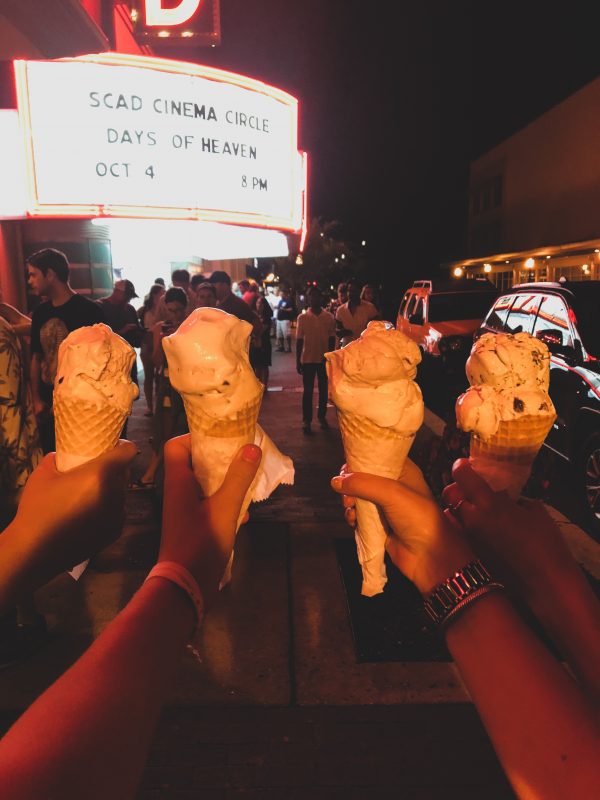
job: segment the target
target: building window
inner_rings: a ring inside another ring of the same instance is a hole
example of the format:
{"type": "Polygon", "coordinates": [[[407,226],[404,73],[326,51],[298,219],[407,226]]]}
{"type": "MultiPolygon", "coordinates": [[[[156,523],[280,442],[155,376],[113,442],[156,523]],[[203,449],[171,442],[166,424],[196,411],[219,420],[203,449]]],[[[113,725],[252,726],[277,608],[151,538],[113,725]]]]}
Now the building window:
{"type": "Polygon", "coordinates": [[[567,280],[572,281],[576,281],[589,280],[594,278],[593,271],[593,267],[586,275],[580,265],[576,266],[554,267],[554,280],[558,282],[562,276],[567,280]]]}
{"type": "Polygon", "coordinates": [[[508,271],[494,272],[489,275],[490,280],[491,280],[501,292],[513,287],[513,270],[506,270],[508,271]]]}

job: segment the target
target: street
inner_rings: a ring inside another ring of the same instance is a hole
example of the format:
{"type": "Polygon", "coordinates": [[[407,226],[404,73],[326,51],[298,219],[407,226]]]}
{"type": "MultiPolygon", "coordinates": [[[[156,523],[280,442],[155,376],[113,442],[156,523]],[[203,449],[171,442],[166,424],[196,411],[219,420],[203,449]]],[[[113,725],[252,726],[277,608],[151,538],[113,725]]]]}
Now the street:
{"type": "MultiPolygon", "coordinates": [[[[437,798],[444,796],[491,800],[514,797],[454,665],[438,653],[425,660],[388,642],[375,661],[366,659],[353,639],[361,623],[349,616],[349,608],[357,609],[357,598],[348,596],[348,578],[338,557],[354,536],[344,521],[338,499],[328,483],[344,459],[333,408],[328,412],[331,429],[302,437],[299,382],[293,354],[274,353],[270,390],[262,403],[261,424],[281,449],[296,462],[296,485],[278,488],[272,498],[252,508],[250,522],[239,532],[232,580],[206,618],[198,643],[187,651],[159,726],[137,798],[200,798],[212,800],[239,797],[268,799],[437,798]]],[[[3,729],[81,654],[136,591],[155,560],[159,538],[159,500],[149,491],[129,491],[126,526],[120,540],[96,557],[78,584],[64,574],[40,591],[37,602],[53,631],[45,648],[22,665],[3,672],[0,682],[0,719],[3,729]]],[[[600,547],[561,515],[553,511],[578,559],[596,579],[600,578],[600,547]]],[[[140,477],[148,458],[150,425],[138,400],[128,431],[142,452],[134,464],[133,477],[140,477]]],[[[428,411],[412,455],[421,463],[444,426],[440,418],[428,411]]]]}

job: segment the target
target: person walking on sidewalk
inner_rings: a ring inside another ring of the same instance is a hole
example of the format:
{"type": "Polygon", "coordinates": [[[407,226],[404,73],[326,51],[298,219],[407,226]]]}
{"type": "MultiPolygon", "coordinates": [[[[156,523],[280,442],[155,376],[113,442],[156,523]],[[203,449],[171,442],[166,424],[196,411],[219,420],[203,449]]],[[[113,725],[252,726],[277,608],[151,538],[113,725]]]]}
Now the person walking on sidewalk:
{"type": "Polygon", "coordinates": [[[335,316],[337,333],[339,339],[340,347],[343,347],[360,336],[371,320],[378,318],[379,313],[376,307],[371,303],[361,299],[361,285],[354,279],[348,282],[347,288],[348,294],[348,301],[337,309],[335,316]]]}
{"type": "Polygon", "coordinates": [[[291,323],[297,317],[298,312],[290,293],[289,289],[283,287],[280,292],[280,300],[277,309],[277,352],[291,352],[291,323]]]}
{"type": "Polygon", "coordinates": [[[313,287],[306,293],[309,304],[307,311],[298,317],[296,340],[297,372],[303,377],[303,434],[312,435],[311,427],[313,412],[313,394],[315,375],[318,383],[318,419],[322,430],[329,427],[326,418],[328,386],[324,354],[334,349],[335,337],[335,321],[333,315],[323,309],[323,299],[320,289],[313,287]]]}

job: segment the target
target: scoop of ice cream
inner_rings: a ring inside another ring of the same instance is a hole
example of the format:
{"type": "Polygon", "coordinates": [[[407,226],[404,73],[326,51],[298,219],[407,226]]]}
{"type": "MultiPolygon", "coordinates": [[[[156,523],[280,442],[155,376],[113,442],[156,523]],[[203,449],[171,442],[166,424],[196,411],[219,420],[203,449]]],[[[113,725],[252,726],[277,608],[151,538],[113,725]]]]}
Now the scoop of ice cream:
{"type": "Polygon", "coordinates": [[[544,343],[527,333],[516,334],[485,334],[475,342],[466,365],[467,376],[471,386],[484,385],[502,389],[515,389],[521,387],[532,389],[541,389],[547,392],[549,387],[549,374],[550,354],[547,347],[544,343]]]}
{"type": "Polygon", "coordinates": [[[485,440],[495,434],[501,421],[517,420],[525,416],[555,416],[555,410],[548,393],[550,354],[545,344],[527,333],[514,334],[486,334],[475,342],[466,366],[467,375],[472,387],[459,397],[456,404],[456,416],[459,427],[465,431],[472,431],[485,440]]]}
{"type": "Polygon", "coordinates": [[[252,329],[250,324],[217,308],[198,308],[183,322],[175,333],[162,341],[169,367],[169,379],[174,388],[182,394],[193,394],[202,397],[205,412],[217,416],[227,416],[236,413],[255,398],[263,390],[250,365],[248,354],[248,342],[252,329]]]}
{"type": "Polygon", "coordinates": [[[413,379],[416,375],[417,365],[421,359],[419,348],[413,341],[384,322],[375,321],[370,323],[359,339],[354,341],[342,349],[326,354],[330,386],[330,397],[338,409],[365,417],[383,427],[400,427],[404,430],[416,431],[420,427],[423,417],[423,403],[420,389],[413,379]]]}
{"type": "Polygon", "coordinates": [[[54,392],[56,398],[85,401],[95,405],[109,404],[123,411],[130,412],[132,403],[139,393],[138,387],[131,379],[131,371],[135,358],[135,351],[126,341],[116,334],[105,324],[99,323],[94,325],[80,328],[70,333],[60,345],[54,392]]]}
{"type": "Polygon", "coordinates": [[[485,386],[476,386],[469,389],[458,398],[456,404],[456,414],[458,425],[462,430],[468,432],[473,431],[485,438],[492,436],[496,431],[500,422],[500,418],[496,404],[496,393],[492,388],[485,386]]]}

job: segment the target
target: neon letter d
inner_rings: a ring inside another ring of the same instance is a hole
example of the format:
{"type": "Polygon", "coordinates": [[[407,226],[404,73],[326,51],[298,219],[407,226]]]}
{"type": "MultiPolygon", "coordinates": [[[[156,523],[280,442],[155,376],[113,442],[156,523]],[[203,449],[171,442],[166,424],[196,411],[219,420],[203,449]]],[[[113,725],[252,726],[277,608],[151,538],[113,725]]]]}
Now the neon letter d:
{"type": "Polygon", "coordinates": [[[160,26],[164,27],[180,25],[188,21],[194,15],[202,0],[181,0],[178,6],[171,8],[162,8],[162,0],[145,0],[146,10],[146,24],[149,26],[160,26]]]}

